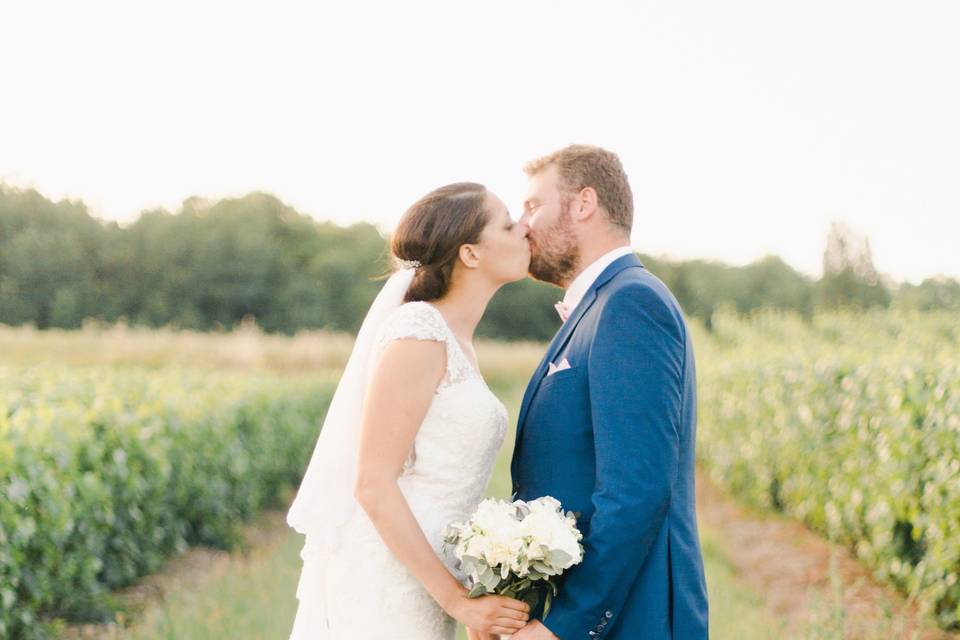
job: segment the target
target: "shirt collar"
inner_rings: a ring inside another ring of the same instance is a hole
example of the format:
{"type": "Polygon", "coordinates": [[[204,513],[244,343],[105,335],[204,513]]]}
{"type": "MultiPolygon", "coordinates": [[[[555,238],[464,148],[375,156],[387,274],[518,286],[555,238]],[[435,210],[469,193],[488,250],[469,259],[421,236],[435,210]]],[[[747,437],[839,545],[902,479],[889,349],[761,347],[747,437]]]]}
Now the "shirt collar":
{"type": "Polygon", "coordinates": [[[598,276],[614,261],[623,256],[633,253],[632,246],[623,246],[610,251],[593,262],[578,275],[565,291],[563,302],[571,312],[577,306],[598,276]]]}

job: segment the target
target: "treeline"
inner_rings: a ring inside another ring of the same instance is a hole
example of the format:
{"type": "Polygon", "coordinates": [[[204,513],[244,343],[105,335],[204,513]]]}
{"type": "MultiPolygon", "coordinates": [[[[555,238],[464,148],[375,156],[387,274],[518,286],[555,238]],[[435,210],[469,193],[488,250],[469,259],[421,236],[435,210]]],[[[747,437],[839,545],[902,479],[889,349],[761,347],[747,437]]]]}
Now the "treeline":
{"type": "MultiPolygon", "coordinates": [[[[78,328],[86,318],[151,326],[173,326],[201,330],[228,329],[250,316],[266,331],[290,333],[303,329],[356,330],[388,269],[387,242],[375,226],[364,223],[346,227],[316,221],[268,194],[259,193],[211,202],[192,197],[174,214],[164,210],[145,210],[135,222],[125,227],[93,218],[81,201],[52,202],[37,192],[0,186],[0,324],[33,324],[40,328],[78,328]]],[[[792,310],[809,317],[816,308],[891,306],[960,309],[960,282],[948,279],[930,279],[918,286],[898,286],[881,278],[873,267],[867,242],[842,226],[832,228],[824,258],[824,277],[815,281],[796,271],[777,257],[769,257],[741,268],[708,261],[673,262],[641,255],[647,267],[668,284],[689,314],[704,319],[708,326],[715,310],[727,306],[744,313],[764,306],[792,310]]],[[[563,295],[558,288],[528,280],[506,286],[494,299],[479,330],[485,336],[504,339],[549,339],[558,324],[552,304],[563,295]]]]}

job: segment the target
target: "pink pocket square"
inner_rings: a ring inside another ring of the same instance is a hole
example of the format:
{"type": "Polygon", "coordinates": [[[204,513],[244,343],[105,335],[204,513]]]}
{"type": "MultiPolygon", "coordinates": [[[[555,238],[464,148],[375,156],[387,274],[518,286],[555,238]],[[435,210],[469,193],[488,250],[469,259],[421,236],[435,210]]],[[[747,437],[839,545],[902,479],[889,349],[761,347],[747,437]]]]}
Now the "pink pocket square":
{"type": "Polygon", "coordinates": [[[556,372],[571,368],[570,364],[566,358],[563,358],[558,364],[550,363],[548,365],[548,369],[547,376],[553,375],[556,372]]]}

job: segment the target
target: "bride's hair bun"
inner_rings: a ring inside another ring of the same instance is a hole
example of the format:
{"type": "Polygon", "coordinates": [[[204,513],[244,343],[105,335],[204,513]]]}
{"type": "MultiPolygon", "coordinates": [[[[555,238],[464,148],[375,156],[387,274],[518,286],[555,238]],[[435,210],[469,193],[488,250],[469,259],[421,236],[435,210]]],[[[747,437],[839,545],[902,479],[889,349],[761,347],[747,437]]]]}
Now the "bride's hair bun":
{"type": "Polygon", "coordinates": [[[408,268],[418,262],[413,280],[406,294],[405,301],[431,301],[442,297],[449,289],[460,246],[478,242],[482,231],[489,219],[484,207],[487,191],[482,184],[464,182],[447,185],[430,192],[415,203],[403,214],[392,237],[391,250],[401,268],[408,268]]]}

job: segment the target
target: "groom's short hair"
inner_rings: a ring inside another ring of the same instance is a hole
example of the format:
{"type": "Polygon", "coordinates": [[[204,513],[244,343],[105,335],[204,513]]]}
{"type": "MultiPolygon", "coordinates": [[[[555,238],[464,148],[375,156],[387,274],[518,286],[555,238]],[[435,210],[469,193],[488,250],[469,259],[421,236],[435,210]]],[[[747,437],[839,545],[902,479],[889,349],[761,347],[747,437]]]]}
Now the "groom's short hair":
{"type": "Polygon", "coordinates": [[[598,202],[605,210],[611,223],[629,234],[632,228],[633,218],[633,197],[627,176],[617,155],[600,147],[588,145],[571,145],[529,162],[523,167],[528,176],[533,176],[551,165],[557,165],[559,174],[561,191],[577,192],[586,187],[592,187],[597,194],[598,202]]]}

